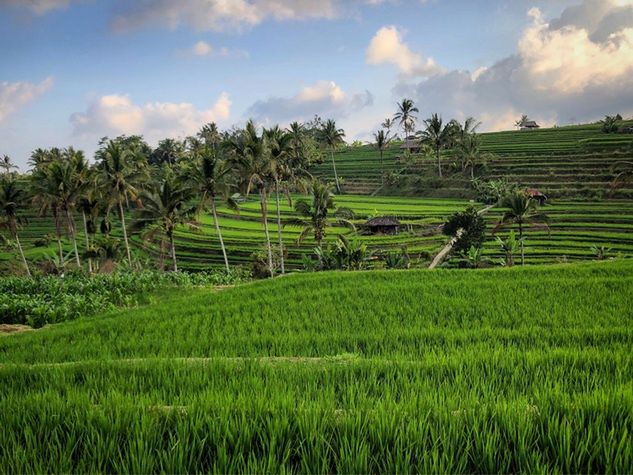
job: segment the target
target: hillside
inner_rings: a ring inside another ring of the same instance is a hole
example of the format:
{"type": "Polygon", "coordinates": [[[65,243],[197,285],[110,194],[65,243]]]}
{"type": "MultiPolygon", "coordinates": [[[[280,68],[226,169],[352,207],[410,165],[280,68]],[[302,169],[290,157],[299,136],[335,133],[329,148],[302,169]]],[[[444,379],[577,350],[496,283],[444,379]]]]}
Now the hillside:
{"type": "MultiPolygon", "coordinates": [[[[478,171],[478,175],[488,178],[506,177],[523,185],[538,188],[550,196],[557,198],[601,198],[611,194],[611,184],[614,174],[611,167],[619,161],[633,157],[633,134],[602,134],[599,123],[525,131],[512,131],[480,134],[482,142],[482,150],[493,155],[484,169],[478,171]]],[[[444,168],[449,176],[441,181],[437,177],[437,165],[434,157],[420,157],[407,164],[396,158],[402,155],[397,142],[384,155],[384,169],[394,175],[389,185],[382,189],[379,193],[405,194],[444,197],[472,197],[473,193],[470,185],[470,177],[456,168],[452,168],[454,161],[450,150],[443,153],[444,168]]],[[[371,194],[381,186],[379,153],[370,145],[359,147],[347,147],[335,155],[339,175],[343,178],[345,191],[350,193],[371,194]]],[[[326,160],[313,170],[316,175],[333,180],[332,167],[330,160],[326,160]]],[[[633,198],[633,184],[612,193],[614,198],[633,198]]]]}
{"type": "Polygon", "coordinates": [[[633,358],[629,350],[633,341],[633,261],[617,261],[609,263],[476,271],[430,271],[302,274],[214,292],[208,288],[159,296],[153,305],[63,324],[0,339],[0,399],[4,402],[0,417],[0,472],[154,472],[161,471],[276,472],[287,471],[352,472],[626,472],[633,462],[631,438],[633,431],[633,358]]]}

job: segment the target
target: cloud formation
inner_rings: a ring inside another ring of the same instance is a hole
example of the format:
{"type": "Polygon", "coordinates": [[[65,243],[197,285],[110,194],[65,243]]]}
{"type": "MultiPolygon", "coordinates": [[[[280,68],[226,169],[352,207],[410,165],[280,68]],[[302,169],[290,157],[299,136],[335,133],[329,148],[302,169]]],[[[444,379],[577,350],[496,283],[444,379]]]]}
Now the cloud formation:
{"type": "Polygon", "coordinates": [[[36,84],[25,82],[17,82],[13,83],[5,82],[0,83],[0,123],[10,115],[22,107],[30,103],[53,87],[54,80],[51,76],[40,83],[36,84]]]}
{"type": "Polygon", "coordinates": [[[116,30],[134,30],[149,24],[158,24],[173,29],[183,26],[190,26],[197,30],[228,31],[237,31],[253,27],[269,19],[279,21],[337,18],[352,10],[359,5],[377,3],[370,0],[186,0],[139,0],[127,4],[114,20],[113,25],[116,30]]]}
{"type": "Polygon", "coordinates": [[[201,40],[194,44],[189,52],[195,56],[202,57],[223,57],[244,58],[248,57],[248,53],[246,51],[224,47],[215,47],[205,41],[201,40]]]}
{"type": "Polygon", "coordinates": [[[371,65],[388,64],[395,64],[403,75],[419,76],[428,76],[442,71],[442,68],[438,66],[432,58],[423,59],[421,55],[413,52],[403,40],[404,33],[393,26],[385,26],[380,29],[371,40],[366,52],[366,62],[371,65]]]}
{"type": "Polygon", "coordinates": [[[609,0],[586,0],[583,4],[565,9],[560,17],[547,22],[539,10],[534,8],[529,11],[529,22],[518,42],[515,54],[477,71],[446,71],[415,83],[402,78],[394,89],[394,94],[410,96],[416,100],[423,113],[440,112],[446,116],[461,119],[473,114],[483,120],[484,130],[496,130],[512,128],[514,119],[525,113],[545,124],[566,123],[597,119],[607,113],[633,114],[633,7],[632,2],[617,2],[609,0]]]}
{"type": "Polygon", "coordinates": [[[247,110],[246,115],[265,123],[287,123],[297,120],[306,120],[311,118],[316,114],[330,118],[340,118],[360,110],[373,104],[373,96],[368,90],[361,93],[349,94],[333,81],[318,81],[317,83],[305,87],[292,97],[272,97],[266,100],[258,101],[247,110]]]}
{"type": "Polygon", "coordinates": [[[103,96],[92,102],[85,112],[72,114],[70,121],[73,127],[73,133],[77,136],[93,136],[98,137],[106,135],[114,136],[122,134],[137,134],[144,135],[151,143],[166,137],[182,137],[193,134],[204,124],[210,122],[224,122],[230,117],[231,102],[227,93],[222,93],[213,106],[206,110],[199,110],[189,103],[171,103],[153,102],[140,105],[134,104],[129,96],[117,94],[103,96]]]}
{"type": "Polygon", "coordinates": [[[65,8],[70,4],[70,0],[0,0],[0,7],[8,6],[13,7],[26,9],[32,13],[39,15],[43,15],[53,10],[65,8]]]}

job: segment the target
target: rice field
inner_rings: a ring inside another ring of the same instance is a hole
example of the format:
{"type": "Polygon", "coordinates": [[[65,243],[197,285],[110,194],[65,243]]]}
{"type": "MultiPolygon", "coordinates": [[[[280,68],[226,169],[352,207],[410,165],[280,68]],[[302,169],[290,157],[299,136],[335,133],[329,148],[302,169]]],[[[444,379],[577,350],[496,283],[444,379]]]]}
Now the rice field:
{"type": "MultiPolygon", "coordinates": [[[[593,259],[592,246],[604,246],[612,257],[633,255],[633,200],[578,201],[553,199],[543,210],[551,217],[550,231],[532,229],[527,231],[526,261],[531,264],[593,259]]],[[[448,240],[438,229],[450,215],[471,205],[484,207],[468,200],[403,197],[377,197],[354,195],[343,195],[336,198],[337,206],[349,207],[356,215],[353,221],[359,230],[368,218],[381,215],[396,216],[403,225],[398,235],[358,235],[357,238],[367,243],[371,250],[397,250],[406,246],[415,266],[424,267],[448,240]]],[[[226,208],[220,209],[222,230],[231,265],[249,267],[253,253],[262,248],[264,241],[258,200],[252,199],[242,204],[239,215],[226,208]]],[[[199,229],[182,228],[177,231],[176,244],[180,265],[185,270],[194,271],[220,268],[223,264],[221,251],[210,216],[202,216],[199,229]]],[[[29,224],[21,233],[27,257],[33,261],[42,260],[56,252],[56,243],[44,248],[35,247],[34,242],[45,234],[54,232],[50,218],[29,217],[29,224]]],[[[302,258],[311,254],[315,244],[311,237],[300,245],[295,242],[302,228],[288,224],[281,229],[290,269],[302,269],[302,258]]],[[[483,252],[493,262],[501,255],[492,232],[502,215],[502,209],[492,209],[486,216],[489,235],[483,252]]],[[[132,243],[139,254],[157,261],[157,247],[143,241],[140,236],[132,236],[132,243]]],[[[296,217],[293,209],[285,200],[281,205],[282,223],[287,224],[296,217]]],[[[334,227],[328,230],[327,242],[332,242],[340,233],[351,237],[355,235],[350,229],[334,227]]],[[[277,231],[275,203],[271,201],[269,223],[275,243],[277,231]]],[[[15,253],[0,251],[0,262],[18,262],[15,253]]],[[[112,232],[117,236],[120,232],[116,222],[112,232]]],[[[71,251],[71,243],[65,242],[66,251],[71,251]]],[[[79,233],[79,243],[83,243],[83,234],[79,233]]],[[[507,230],[498,232],[503,237],[507,230]]]]}
{"type": "Polygon", "coordinates": [[[161,294],[155,304],[47,327],[37,331],[0,338],[0,472],[164,472],[405,473],[629,473],[633,464],[633,311],[633,260],[597,263],[470,271],[434,270],[299,274],[218,291],[208,288],[161,294]]]}

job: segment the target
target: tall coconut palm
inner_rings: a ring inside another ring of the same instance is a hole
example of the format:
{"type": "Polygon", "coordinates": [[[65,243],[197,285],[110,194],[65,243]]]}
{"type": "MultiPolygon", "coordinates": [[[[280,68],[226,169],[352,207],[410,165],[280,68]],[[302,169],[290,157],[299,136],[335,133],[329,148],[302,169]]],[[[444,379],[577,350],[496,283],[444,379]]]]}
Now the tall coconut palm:
{"type": "Polygon", "coordinates": [[[336,124],[334,120],[328,119],[319,131],[319,141],[326,146],[330,153],[337,191],[340,195],[341,190],[334,157],[334,152],[340,145],[344,143],[345,132],[341,129],[337,128],[336,124]]]}
{"type": "Polygon", "coordinates": [[[454,138],[455,129],[452,123],[444,124],[442,118],[437,114],[432,114],[432,116],[424,121],[425,129],[420,133],[422,141],[432,146],[436,154],[438,169],[438,174],[440,178],[442,177],[441,156],[441,150],[450,145],[454,138]]]}
{"type": "Polygon", "coordinates": [[[229,263],[217,212],[217,200],[220,196],[233,208],[237,207],[236,202],[229,196],[232,185],[231,178],[231,168],[227,162],[221,159],[213,148],[213,144],[209,143],[193,150],[193,165],[186,173],[186,178],[199,197],[199,210],[210,208],[219,242],[221,247],[226,270],[230,271],[229,263]]]}
{"type": "Polygon", "coordinates": [[[500,206],[507,209],[504,213],[499,223],[494,231],[502,227],[515,224],[518,225],[520,249],[521,253],[521,265],[525,265],[524,248],[524,230],[526,226],[535,226],[549,230],[548,222],[550,218],[539,210],[539,203],[523,192],[517,192],[507,196],[501,201],[500,206]]]}
{"type": "Polygon", "coordinates": [[[3,155],[0,159],[0,169],[4,170],[4,173],[7,174],[11,173],[13,169],[14,170],[18,168],[12,161],[10,157],[7,155],[3,155]]]}
{"type": "Polygon", "coordinates": [[[239,169],[246,184],[246,195],[250,194],[253,188],[257,189],[260,199],[260,207],[268,257],[268,263],[270,276],[274,277],[274,266],[268,222],[268,190],[273,180],[271,166],[264,137],[258,134],[257,129],[253,121],[249,120],[241,134],[227,143],[227,147],[233,155],[233,160],[239,169]]]}
{"type": "Polygon", "coordinates": [[[11,236],[15,241],[19,251],[21,259],[28,277],[31,277],[31,273],[23,251],[19,236],[19,230],[24,221],[17,212],[24,206],[24,190],[20,188],[16,179],[8,174],[0,177],[0,227],[6,228],[11,236]]]}
{"type": "Polygon", "coordinates": [[[381,123],[381,127],[386,130],[387,134],[390,134],[392,128],[394,127],[395,123],[393,119],[391,118],[387,118],[381,123]]]}
{"type": "Polygon", "coordinates": [[[276,126],[272,128],[264,130],[264,135],[267,142],[267,148],[271,162],[270,166],[275,188],[278,242],[280,257],[280,265],[281,273],[285,275],[284,248],[283,244],[280,200],[280,191],[282,183],[286,183],[292,179],[293,172],[290,162],[293,150],[292,143],[292,136],[276,126]]]}
{"type": "Polygon", "coordinates": [[[405,135],[404,139],[406,140],[415,129],[416,113],[420,113],[412,100],[406,98],[397,104],[398,109],[394,116],[394,120],[398,121],[398,122],[403,129],[405,135]]]}
{"type": "Polygon", "coordinates": [[[196,207],[188,204],[192,197],[190,187],[178,183],[173,173],[167,173],[154,183],[152,188],[141,192],[143,206],[135,211],[131,229],[139,230],[146,229],[145,238],[152,238],[158,234],[165,236],[169,243],[173,269],[174,273],[178,271],[174,234],[177,226],[187,224],[195,224],[196,207]]]}
{"type": "Polygon", "coordinates": [[[390,143],[391,139],[388,132],[386,132],[383,130],[374,133],[374,146],[379,150],[380,156],[381,178],[381,183],[384,183],[384,171],[383,156],[384,152],[388,147],[390,143]]]}
{"type": "MultiPolygon", "coordinates": [[[[355,230],[353,223],[347,219],[342,217],[337,217],[334,222],[329,219],[330,211],[334,212],[335,208],[334,196],[329,186],[320,182],[316,179],[312,181],[311,190],[312,201],[298,200],[295,204],[295,209],[301,217],[292,221],[291,224],[302,226],[303,229],[297,240],[298,245],[312,232],[318,248],[321,249],[323,240],[326,235],[326,228],[334,224],[343,225],[355,230]]],[[[336,214],[345,214],[340,209],[336,214]]]]}
{"type": "Polygon", "coordinates": [[[473,117],[469,117],[462,123],[456,120],[451,121],[454,127],[455,135],[460,141],[464,141],[468,136],[475,134],[482,123],[473,117]]]}
{"type": "Polygon", "coordinates": [[[474,171],[475,167],[485,164],[490,155],[482,151],[479,136],[475,134],[466,135],[464,139],[459,141],[456,148],[456,153],[461,161],[463,170],[470,168],[471,179],[474,180],[474,171]]]}
{"type": "Polygon", "coordinates": [[[145,176],[144,171],[137,166],[134,150],[126,148],[114,141],[109,141],[100,156],[101,158],[97,165],[98,181],[108,203],[108,207],[113,206],[117,207],[120,218],[128,264],[132,265],[131,254],[126,225],[124,205],[130,199],[134,199],[139,196],[140,186],[145,176]]]}

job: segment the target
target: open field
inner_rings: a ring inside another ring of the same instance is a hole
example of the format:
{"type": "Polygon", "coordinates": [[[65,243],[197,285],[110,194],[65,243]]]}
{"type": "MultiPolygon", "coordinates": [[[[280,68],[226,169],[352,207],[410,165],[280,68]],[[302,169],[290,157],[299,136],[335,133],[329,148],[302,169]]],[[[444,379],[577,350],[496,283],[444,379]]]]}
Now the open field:
{"type": "MultiPolygon", "coordinates": [[[[630,160],[633,155],[633,134],[603,134],[598,123],[529,131],[512,131],[480,134],[482,142],[482,150],[493,154],[493,158],[488,161],[485,172],[487,178],[507,177],[524,185],[536,187],[552,197],[606,197],[611,191],[610,187],[614,174],[611,167],[621,160],[630,160]]],[[[442,180],[437,179],[437,165],[434,157],[419,160],[406,166],[395,159],[401,154],[398,144],[394,144],[384,153],[384,167],[387,172],[399,172],[408,186],[392,187],[391,192],[398,195],[407,192],[424,196],[471,196],[468,173],[451,172],[451,164],[455,162],[451,150],[444,152],[444,167],[450,176],[442,180]]],[[[344,189],[351,193],[370,194],[377,190],[381,185],[379,153],[371,145],[343,149],[336,156],[338,173],[344,180],[344,189]]],[[[316,175],[333,180],[331,163],[327,160],[313,170],[316,175]]],[[[629,185],[615,192],[616,197],[633,198],[633,186],[629,185]]]]}
{"type": "MultiPolygon", "coordinates": [[[[551,217],[551,228],[549,232],[542,230],[531,230],[527,232],[526,254],[528,263],[544,263],[565,260],[586,259],[594,257],[591,250],[592,245],[604,246],[611,249],[611,254],[633,255],[633,201],[575,201],[553,200],[543,210],[551,217]]],[[[360,227],[368,217],[376,215],[390,215],[398,217],[404,225],[404,230],[396,236],[366,235],[358,236],[374,250],[398,249],[405,245],[417,264],[422,265],[443,246],[447,239],[437,229],[453,212],[462,210],[470,204],[467,200],[433,199],[402,197],[376,197],[344,195],[336,198],[337,205],[351,208],[356,214],[355,223],[360,227]]],[[[251,200],[242,204],[239,216],[227,209],[221,209],[221,224],[231,264],[248,266],[252,253],[261,248],[264,242],[258,201],[251,200]]],[[[203,215],[201,229],[180,228],[177,232],[176,246],[182,268],[186,270],[201,270],[222,265],[222,257],[211,218],[203,215]]],[[[27,257],[35,261],[55,252],[56,245],[53,241],[47,248],[34,248],[33,241],[53,231],[51,218],[29,217],[29,224],[22,232],[27,257]]],[[[315,245],[311,237],[298,247],[295,242],[301,229],[296,226],[285,226],[282,231],[290,268],[301,268],[302,257],[310,254],[315,245]]],[[[499,256],[497,243],[490,234],[501,216],[501,209],[492,209],[487,216],[489,238],[484,251],[492,260],[499,256]]],[[[141,254],[156,257],[156,248],[147,245],[136,235],[132,240],[137,249],[144,249],[141,254]]],[[[286,223],[295,217],[294,210],[283,200],[282,205],[282,221],[286,223]]],[[[327,240],[332,241],[339,233],[349,235],[353,232],[346,228],[329,229],[327,240]]],[[[271,202],[270,225],[276,240],[275,203],[271,202]]],[[[14,253],[0,252],[0,261],[16,260],[14,253]]],[[[115,235],[121,233],[116,222],[112,228],[115,235]]],[[[70,243],[66,242],[65,248],[70,251],[70,243]]],[[[83,244],[83,233],[78,241],[83,244]]]]}
{"type": "Polygon", "coordinates": [[[633,261],[616,261],[608,263],[475,271],[389,271],[307,274],[248,284],[220,292],[203,289],[163,295],[156,304],[0,338],[0,398],[4,404],[0,416],[0,472],[200,472],[442,472],[446,473],[535,472],[628,472],[633,463],[633,359],[630,350],[633,339],[633,261]]]}

